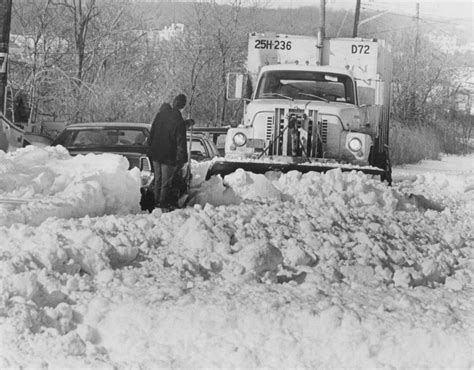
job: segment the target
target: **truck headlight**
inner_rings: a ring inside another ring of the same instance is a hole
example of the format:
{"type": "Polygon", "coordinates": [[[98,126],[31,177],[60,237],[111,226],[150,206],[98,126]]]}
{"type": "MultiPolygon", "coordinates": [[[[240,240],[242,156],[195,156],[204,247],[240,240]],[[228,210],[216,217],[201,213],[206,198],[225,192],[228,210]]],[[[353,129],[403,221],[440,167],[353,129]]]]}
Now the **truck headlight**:
{"type": "Polygon", "coordinates": [[[357,152],[361,150],[362,146],[362,142],[357,138],[353,138],[349,141],[348,145],[349,149],[354,152],[357,152]]]}
{"type": "Polygon", "coordinates": [[[236,146],[240,147],[245,145],[247,141],[247,139],[246,135],[241,132],[237,132],[233,137],[233,142],[236,146]]]}

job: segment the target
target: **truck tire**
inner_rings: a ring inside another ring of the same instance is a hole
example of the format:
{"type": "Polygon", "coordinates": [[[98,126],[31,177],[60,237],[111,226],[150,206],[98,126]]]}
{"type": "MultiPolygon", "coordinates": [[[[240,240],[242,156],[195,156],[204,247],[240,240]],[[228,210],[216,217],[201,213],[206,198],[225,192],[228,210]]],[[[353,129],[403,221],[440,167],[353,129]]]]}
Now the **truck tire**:
{"type": "Polygon", "coordinates": [[[385,158],[384,169],[384,174],[381,175],[381,180],[382,182],[387,181],[388,185],[391,186],[392,184],[392,168],[390,159],[388,155],[389,154],[384,153],[385,158]]]}
{"type": "Polygon", "coordinates": [[[387,181],[390,187],[392,183],[392,171],[391,162],[389,156],[387,152],[374,152],[373,146],[369,155],[369,163],[373,166],[377,167],[384,170],[383,174],[381,176],[381,182],[387,181]]]}

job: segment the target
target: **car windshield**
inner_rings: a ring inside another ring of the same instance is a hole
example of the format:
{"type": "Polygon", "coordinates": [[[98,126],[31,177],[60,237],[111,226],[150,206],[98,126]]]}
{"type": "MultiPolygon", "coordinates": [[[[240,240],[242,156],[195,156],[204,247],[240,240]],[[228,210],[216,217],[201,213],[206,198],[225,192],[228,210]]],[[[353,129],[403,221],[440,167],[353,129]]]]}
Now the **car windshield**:
{"type": "Polygon", "coordinates": [[[126,146],[146,146],[149,133],[146,129],[140,128],[107,128],[101,127],[99,128],[86,128],[66,130],[62,136],[60,144],[66,147],[74,146],[89,147],[95,147],[99,146],[103,147],[126,146]]]}
{"type": "Polygon", "coordinates": [[[201,142],[201,140],[193,138],[192,143],[191,150],[191,154],[192,158],[196,157],[200,158],[209,156],[207,152],[203,142],[201,142]]]}
{"type": "Polygon", "coordinates": [[[307,71],[280,71],[268,71],[263,74],[258,87],[256,97],[258,99],[295,99],[333,101],[351,103],[355,103],[354,94],[354,89],[352,79],[348,76],[342,74],[307,71]]]}

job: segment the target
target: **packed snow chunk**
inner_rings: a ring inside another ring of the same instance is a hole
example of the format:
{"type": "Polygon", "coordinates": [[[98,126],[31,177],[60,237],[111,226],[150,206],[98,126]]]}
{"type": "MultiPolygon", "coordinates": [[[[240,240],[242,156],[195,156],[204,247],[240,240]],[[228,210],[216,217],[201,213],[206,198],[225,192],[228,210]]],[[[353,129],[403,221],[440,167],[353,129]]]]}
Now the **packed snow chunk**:
{"type": "Polygon", "coordinates": [[[440,283],[444,282],[446,277],[450,273],[448,266],[431,259],[428,259],[423,262],[421,266],[423,275],[426,277],[427,281],[436,282],[440,282],[440,283]]]}
{"type": "Polygon", "coordinates": [[[196,187],[200,185],[204,182],[206,181],[206,176],[209,168],[212,164],[213,160],[211,161],[204,161],[200,162],[193,160],[191,160],[191,171],[192,175],[191,180],[191,187],[196,187]]]}
{"type": "Polygon", "coordinates": [[[40,286],[38,282],[38,278],[36,272],[23,272],[10,276],[9,276],[4,279],[0,280],[0,285],[2,292],[6,293],[9,297],[19,296],[27,300],[33,300],[38,294],[40,290],[40,286]]]}
{"type": "Polygon", "coordinates": [[[310,255],[304,250],[298,246],[296,240],[292,239],[293,242],[288,244],[290,245],[282,251],[285,258],[288,262],[290,266],[312,266],[315,262],[315,258],[310,255]]]}
{"type": "Polygon", "coordinates": [[[8,354],[5,349],[11,341],[16,341],[23,336],[26,335],[38,332],[41,326],[42,316],[40,310],[35,305],[21,297],[15,296],[6,302],[2,302],[2,326],[0,326],[0,363],[1,361],[1,354],[8,354]]]}
{"type": "Polygon", "coordinates": [[[225,184],[220,176],[212,176],[211,179],[201,184],[201,185],[197,193],[192,199],[190,203],[191,205],[198,204],[203,206],[209,204],[216,206],[223,205],[239,204],[242,202],[242,198],[236,194],[234,190],[225,184]]]}
{"type": "Polygon", "coordinates": [[[460,281],[454,277],[447,277],[445,283],[445,285],[446,287],[455,291],[461,291],[464,287],[465,285],[460,281]]]}
{"type": "Polygon", "coordinates": [[[281,193],[264,175],[247,172],[241,169],[237,169],[235,172],[224,177],[224,183],[233,189],[235,193],[243,199],[262,201],[277,201],[281,200],[281,193]]]}
{"type": "Polygon", "coordinates": [[[84,342],[89,342],[93,344],[97,343],[100,339],[97,332],[94,328],[89,325],[85,324],[78,324],[76,330],[76,332],[84,342]]]}
{"type": "Polygon", "coordinates": [[[462,237],[459,233],[455,233],[451,232],[448,230],[446,230],[443,236],[444,241],[448,244],[449,247],[454,248],[460,248],[464,245],[464,241],[462,237]]]}
{"type": "Polygon", "coordinates": [[[46,326],[54,328],[62,335],[66,334],[72,330],[73,326],[73,310],[71,306],[67,303],[61,302],[54,308],[44,307],[44,317],[43,322],[46,326]]]}
{"type": "Polygon", "coordinates": [[[411,193],[408,197],[413,203],[414,204],[420,209],[428,210],[429,209],[434,210],[439,212],[443,211],[445,207],[438,203],[425,197],[425,196],[419,194],[415,194],[411,193]]]}
{"type": "Polygon", "coordinates": [[[272,245],[268,241],[262,240],[244,240],[238,242],[239,246],[235,245],[236,249],[240,247],[239,252],[234,254],[235,261],[245,268],[245,273],[252,273],[257,276],[261,276],[267,272],[276,272],[279,266],[283,261],[283,256],[280,250],[272,245]]]}
{"type": "Polygon", "coordinates": [[[88,154],[85,156],[76,156],[71,161],[80,168],[90,166],[90,172],[85,172],[82,176],[96,176],[103,190],[105,201],[105,214],[125,214],[139,211],[140,189],[141,183],[139,169],[135,168],[128,170],[129,162],[125,157],[113,154],[106,153],[101,155],[88,154]]]}
{"type": "Polygon", "coordinates": [[[412,275],[408,269],[402,268],[398,268],[394,273],[393,277],[393,281],[395,285],[395,286],[400,287],[406,288],[413,287],[414,283],[412,275]]]}
{"type": "Polygon", "coordinates": [[[354,282],[359,284],[368,285],[374,285],[379,284],[375,278],[375,273],[374,269],[370,266],[366,266],[358,264],[351,266],[341,266],[340,271],[349,282],[354,282]]]}
{"type": "Polygon", "coordinates": [[[184,269],[195,275],[207,276],[209,272],[219,272],[222,268],[224,261],[229,259],[230,249],[221,247],[229,243],[230,237],[211,221],[207,215],[210,206],[208,205],[203,211],[196,214],[193,213],[187,220],[183,222],[177,236],[171,242],[171,253],[167,255],[166,260],[168,265],[177,267],[179,269],[184,269]],[[182,257],[178,259],[173,255],[175,251],[182,257]]]}
{"type": "Polygon", "coordinates": [[[81,270],[91,275],[94,275],[105,269],[108,269],[110,265],[110,260],[108,256],[111,248],[107,242],[101,236],[97,235],[91,230],[78,230],[64,230],[61,237],[69,241],[70,245],[66,248],[69,258],[76,264],[80,266],[81,270]]]}
{"type": "Polygon", "coordinates": [[[128,162],[125,157],[113,154],[91,155],[71,157],[63,147],[50,147],[42,148],[30,146],[26,148],[17,150],[2,157],[0,167],[0,225],[8,226],[17,223],[27,223],[33,225],[38,225],[49,217],[73,218],[82,217],[86,215],[97,216],[108,214],[139,213],[140,187],[139,169],[128,170],[128,162]]]}
{"type": "Polygon", "coordinates": [[[42,165],[46,163],[53,158],[58,159],[63,159],[69,157],[69,156],[63,147],[51,147],[41,148],[34,146],[27,146],[27,147],[19,149],[13,152],[7,153],[7,158],[11,159],[17,163],[23,164],[27,163],[32,166],[38,165],[42,165]]]}
{"type": "Polygon", "coordinates": [[[108,239],[108,241],[112,247],[108,252],[107,255],[109,258],[112,266],[122,266],[127,264],[135,260],[138,254],[139,250],[138,246],[134,246],[132,242],[129,237],[125,234],[119,234],[115,236],[108,239]]]}
{"type": "Polygon", "coordinates": [[[86,344],[76,332],[70,332],[61,338],[61,346],[63,351],[66,355],[75,356],[83,356],[86,352],[86,344]]]}

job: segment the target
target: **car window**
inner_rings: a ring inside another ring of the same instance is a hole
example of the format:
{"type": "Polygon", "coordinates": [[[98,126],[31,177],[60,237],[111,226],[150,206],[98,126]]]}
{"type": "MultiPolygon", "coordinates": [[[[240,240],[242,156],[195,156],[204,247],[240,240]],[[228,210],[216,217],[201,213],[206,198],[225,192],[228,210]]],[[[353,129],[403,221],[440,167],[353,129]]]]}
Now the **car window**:
{"type": "Polygon", "coordinates": [[[209,156],[203,142],[199,139],[195,138],[193,138],[191,148],[191,157],[194,159],[201,159],[209,156]]]}
{"type": "Polygon", "coordinates": [[[123,129],[115,128],[101,128],[99,129],[95,128],[91,129],[85,128],[87,129],[78,129],[70,130],[63,136],[62,141],[58,143],[67,147],[68,146],[147,146],[148,131],[143,129],[127,128],[123,129]]]}

